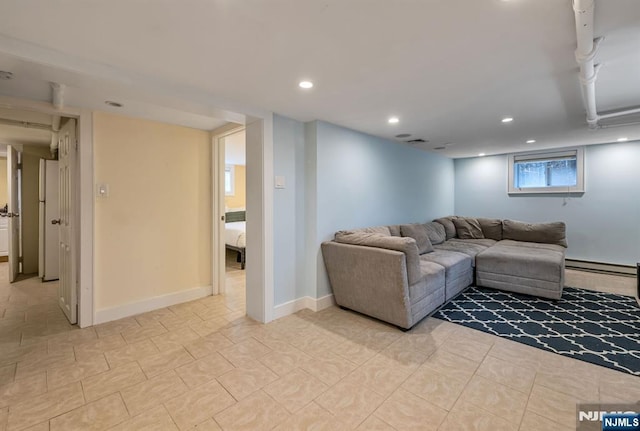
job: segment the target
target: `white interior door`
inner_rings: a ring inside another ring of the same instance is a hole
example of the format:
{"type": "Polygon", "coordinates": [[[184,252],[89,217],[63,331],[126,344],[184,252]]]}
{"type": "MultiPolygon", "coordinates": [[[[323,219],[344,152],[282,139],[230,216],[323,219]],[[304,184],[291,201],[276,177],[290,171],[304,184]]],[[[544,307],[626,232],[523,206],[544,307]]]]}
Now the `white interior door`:
{"type": "Polygon", "coordinates": [[[214,237],[213,241],[214,249],[213,257],[214,261],[213,271],[215,280],[214,285],[213,294],[225,294],[226,275],[225,271],[226,261],[225,232],[225,142],[224,136],[215,136],[212,154],[213,160],[212,166],[214,175],[212,175],[214,195],[213,203],[214,237]]]}
{"type": "Polygon", "coordinates": [[[8,220],[8,237],[9,249],[8,253],[9,261],[9,281],[13,283],[16,279],[19,271],[20,243],[19,204],[19,183],[18,178],[19,174],[18,167],[18,153],[15,148],[11,146],[7,146],[7,167],[8,199],[8,210],[7,214],[8,220]]]}
{"type": "Polygon", "coordinates": [[[60,249],[59,260],[59,304],[72,325],[77,322],[77,294],[76,285],[74,227],[75,229],[74,204],[75,195],[72,188],[75,183],[76,151],[76,121],[70,118],[60,130],[58,136],[59,147],[58,151],[59,159],[59,219],[51,222],[59,225],[59,245],[60,249]]]}

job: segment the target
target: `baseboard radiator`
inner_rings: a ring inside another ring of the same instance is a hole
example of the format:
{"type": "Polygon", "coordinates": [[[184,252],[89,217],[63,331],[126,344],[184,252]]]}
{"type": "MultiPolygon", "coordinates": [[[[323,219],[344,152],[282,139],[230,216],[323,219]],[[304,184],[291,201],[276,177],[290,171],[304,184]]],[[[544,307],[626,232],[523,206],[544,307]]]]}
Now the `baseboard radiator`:
{"type": "Polygon", "coordinates": [[[594,272],[628,276],[631,277],[636,277],[637,267],[633,266],[621,265],[605,263],[586,261],[581,260],[565,259],[565,267],[569,269],[574,269],[594,272]]]}

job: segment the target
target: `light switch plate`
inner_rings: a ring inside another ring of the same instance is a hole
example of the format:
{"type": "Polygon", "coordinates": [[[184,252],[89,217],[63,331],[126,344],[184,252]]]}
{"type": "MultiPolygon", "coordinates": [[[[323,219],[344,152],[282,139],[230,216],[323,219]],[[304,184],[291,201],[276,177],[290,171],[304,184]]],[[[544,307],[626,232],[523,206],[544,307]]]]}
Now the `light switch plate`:
{"type": "Polygon", "coordinates": [[[97,197],[104,198],[108,197],[109,195],[109,185],[107,184],[98,184],[96,188],[96,193],[97,197]]]}
{"type": "Polygon", "coordinates": [[[285,177],[283,176],[275,176],[275,188],[278,189],[284,189],[285,187],[285,177]]]}

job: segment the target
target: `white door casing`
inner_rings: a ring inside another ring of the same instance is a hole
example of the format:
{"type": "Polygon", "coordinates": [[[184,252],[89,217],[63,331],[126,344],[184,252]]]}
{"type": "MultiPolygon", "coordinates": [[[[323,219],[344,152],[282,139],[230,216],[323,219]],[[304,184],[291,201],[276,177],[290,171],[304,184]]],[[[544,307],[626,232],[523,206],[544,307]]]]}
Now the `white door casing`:
{"type": "Polygon", "coordinates": [[[9,261],[9,281],[13,283],[16,279],[19,271],[19,236],[20,232],[19,219],[19,198],[18,177],[19,173],[18,168],[18,153],[15,148],[11,146],[7,146],[7,176],[9,197],[8,198],[8,209],[7,216],[9,219],[8,223],[9,261]]]}
{"type": "Polygon", "coordinates": [[[60,261],[59,266],[59,285],[58,292],[59,304],[71,324],[75,324],[77,320],[77,301],[75,257],[76,246],[74,233],[75,225],[75,200],[76,196],[74,186],[75,180],[77,141],[76,136],[76,119],[69,119],[58,133],[59,179],[59,217],[58,221],[59,229],[60,261]]]}

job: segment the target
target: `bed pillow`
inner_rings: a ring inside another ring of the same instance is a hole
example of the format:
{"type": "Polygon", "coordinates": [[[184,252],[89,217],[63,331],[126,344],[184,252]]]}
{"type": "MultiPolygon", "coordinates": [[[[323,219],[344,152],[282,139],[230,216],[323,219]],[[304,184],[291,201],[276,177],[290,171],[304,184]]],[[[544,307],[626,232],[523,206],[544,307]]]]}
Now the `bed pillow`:
{"type": "Polygon", "coordinates": [[[566,226],[564,222],[534,223],[529,223],[510,220],[503,220],[503,239],[540,243],[556,244],[567,248],[566,233],[566,226]]]}
{"type": "Polygon", "coordinates": [[[458,238],[463,239],[481,239],[485,238],[479,223],[477,219],[473,218],[466,217],[464,218],[460,217],[452,220],[453,224],[455,225],[458,238]]]}
{"type": "Polygon", "coordinates": [[[400,226],[400,230],[402,237],[406,237],[413,238],[416,242],[418,249],[419,254],[423,254],[435,251],[430,241],[427,230],[424,225],[420,224],[407,224],[400,226]]]}

